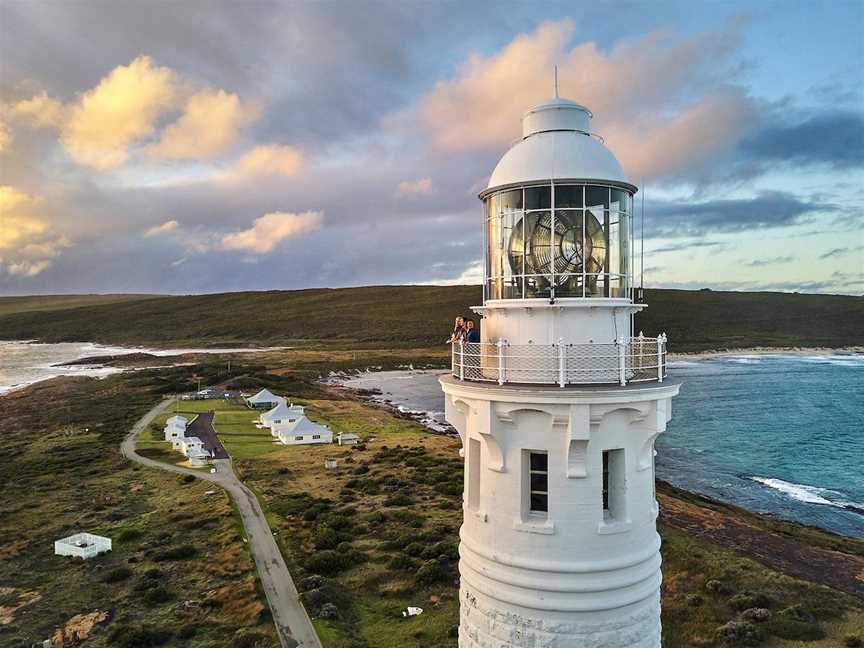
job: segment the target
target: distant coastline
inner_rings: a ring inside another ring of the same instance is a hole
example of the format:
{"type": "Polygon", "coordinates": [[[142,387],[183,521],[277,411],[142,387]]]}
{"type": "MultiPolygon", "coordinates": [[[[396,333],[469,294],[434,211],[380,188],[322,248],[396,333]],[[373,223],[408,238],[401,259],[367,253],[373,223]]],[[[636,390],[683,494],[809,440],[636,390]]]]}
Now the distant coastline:
{"type": "Polygon", "coordinates": [[[722,357],[748,355],[808,355],[824,353],[857,355],[864,354],[864,346],[828,347],[761,347],[731,348],[693,352],[669,352],[667,356],[668,361],[672,362],[688,360],[698,360],[716,357],[722,357]]]}

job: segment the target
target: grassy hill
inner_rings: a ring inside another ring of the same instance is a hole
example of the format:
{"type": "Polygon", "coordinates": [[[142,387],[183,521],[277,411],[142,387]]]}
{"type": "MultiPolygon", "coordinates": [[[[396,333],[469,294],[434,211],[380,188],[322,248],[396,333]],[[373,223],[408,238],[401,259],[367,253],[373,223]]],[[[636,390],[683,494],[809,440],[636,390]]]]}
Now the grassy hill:
{"type": "MultiPolygon", "coordinates": [[[[440,345],[448,334],[454,315],[470,313],[469,307],[482,301],[479,286],[377,286],[355,288],[233,293],[187,296],[58,296],[0,298],[0,339],[39,339],[46,342],[75,341],[162,346],[177,345],[274,345],[306,342],[370,348],[402,348],[440,345]]],[[[678,352],[758,346],[812,346],[843,347],[864,345],[864,298],[850,296],[663,290],[648,290],[649,308],[637,318],[637,329],[650,336],[665,330],[669,336],[671,349],[678,352]]]]}

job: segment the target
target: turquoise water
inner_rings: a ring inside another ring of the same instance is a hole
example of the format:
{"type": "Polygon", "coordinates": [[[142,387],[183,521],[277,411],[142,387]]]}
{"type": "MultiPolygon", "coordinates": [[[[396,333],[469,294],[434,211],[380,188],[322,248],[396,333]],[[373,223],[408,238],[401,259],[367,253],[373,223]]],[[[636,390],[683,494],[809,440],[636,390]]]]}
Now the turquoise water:
{"type": "Polygon", "coordinates": [[[854,536],[864,538],[864,355],[827,354],[823,355],[759,355],[719,357],[670,365],[670,375],[683,383],[680,394],[673,402],[673,416],[666,433],[658,438],[657,476],[679,486],[739,505],[750,510],[768,513],[854,536]]]}
{"type": "MultiPolygon", "coordinates": [[[[756,511],[858,537],[864,536],[864,355],[828,354],[824,355],[741,355],[670,364],[670,378],[683,383],[680,394],[673,402],[673,419],[657,443],[657,476],[675,485],[756,511]]],[[[383,399],[406,410],[421,413],[423,421],[434,426],[443,424],[443,397],[437,377],[442,372],[392,371],[367,373],[339,382],[358,389],[381,389],[383,399]]]]}

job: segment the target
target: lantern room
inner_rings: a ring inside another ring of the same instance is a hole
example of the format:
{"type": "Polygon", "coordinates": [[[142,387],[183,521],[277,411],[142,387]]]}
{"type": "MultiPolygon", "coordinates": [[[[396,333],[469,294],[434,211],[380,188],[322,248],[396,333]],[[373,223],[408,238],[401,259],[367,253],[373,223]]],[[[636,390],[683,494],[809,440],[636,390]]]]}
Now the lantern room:
{"type": "Polygon", "coordinates": [[[501,159],[490,178],[488,187],[479,195],[485,204],[485,268],[484,301],[545,298],[553,301],[572,298],[631,298],[632,238],[632,205],[636,187],[628,182],[619,163],[599,138],[591,133],[591,111],[577,103],[557,97],[528,111],[523,118],[523,136],[501,159]]]}

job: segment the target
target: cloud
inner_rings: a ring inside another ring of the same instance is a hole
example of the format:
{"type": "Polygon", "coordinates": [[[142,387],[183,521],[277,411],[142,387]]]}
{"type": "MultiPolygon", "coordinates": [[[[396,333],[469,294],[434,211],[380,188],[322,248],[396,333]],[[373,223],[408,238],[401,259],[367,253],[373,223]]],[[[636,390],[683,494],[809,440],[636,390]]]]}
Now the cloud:
{"type": "Polygon", "coordinates": [[[864,246],[857,246],[853,247],[844,247],[832,249],[818,256],[819,260],[823,260],[835,257],[847,256],[853,253],[864,251],[864,246]]]}
{"type": "Polygon", "coordinates": [[[8,127],[4,121],[0,120],[0,153],[7,149],[11,140],[11,135],[8,127]]]}
{"type": "Polygon", "coordinates": [[[66,237],[54,233],[44,219],[33,213],[34,206],[40,202],[38,198],[24,193],[11,186],[0,186],[0,268],[14,276],[32,277],[47,269],[62,250],[70,245],[66,237]]]}
{"type": "Polygon", "coordinates": [[[39,127],[52,127],[58,129],[62,128],[66,115],[65,108],[61,102],[50,97],[44,92],[28,99],[20,100],[12,104],[9,108],[9,114],[31,125],[39,127]]]}
{"type": "Polygon", "coordinates": [[[140,56],[125,66],[118,66],[93,89],[83,94],[72,108],[62,131],[61,140],[69,155],[78,163],[100,170],[115,168],[127,159],[129,145],[154,132],[158,118],[174,107],[177,95],[177,77],[170,68],[156,66],[149,56],[140,56]]]}
{"type": "Polygon", "coordinates": [[[454,79],[437,83],[432,91],[419,102],[419,120],[439,149],[451,153],[487,148],[499,149],[517,137],[520,117],[526,108],[549,98],[552,93],[551,72],[554,63],[559,62],[562,94],[585,102],[597,116],[593,128],[604,136],[632,178],[656,177],[679,172],[698,161],[733,147],[754,109],[753,102],[740,89],[723,83],[723,61],[733,52],[738,41],[738,25],[686,39],[656,32],[633,40],[620,42],[607,51],[590,42],[567,48],[574,28],[570,20],[542,23],[534,32],[517,36],[503,49],[487,58],[475,54],[464,63],[454,79]]]}
{"type": "Polygon", "coordinates": [[[211,158],[222,154],[235,143],[241,130],[256,118],[259,112],[256,106],[241,102],[238,95],[219,89],[201,91],[190,96],[185,105],[183,114],[177,121],[165,128],[158,143],[149,147],[148,151],[153,157],[167,159],[192,159],[211,158]]]}
{"type": "Polygon", "coordinates": [[[265,254],[271,252],[278,244],[287,239],[302,234],[314,231],[320,228],[323,218],[322,212],[309,211],[298,214],[282,212],[269,213],[255,220],[251,228],[225,235],[222,239],[222,245],[225,249],[246,251],[255,254],[265,254]]]}
{"type": "Polygon", "coordinates": [[[793,165],[808,164],[823,164],[839,169],[864,168],[864,113],[849,111],[828,111],[814,116],[804,121],[792,124],[774,123],[743,141],[740,147],[743,153],[759,161],[784,163],[793,165]]]}
{"type": "Polygon", "coordinates": [[[281,175],[286,177],[294,175],[300,167],[304,158],[303,150],[298,147],[283,145],[271,144],[258,146],[243,155],[232,168],[230,175],[239,176],[281,175]]]}
{"type": "Polygon", "coordinates": [[[795,260],[795,256],[781,256],[765,259],[759,259],[743,262],[744,265],[751,267],[763,267],[773,265],[789,263],[795,260]]]}
{"type": "Polygon", "coordinates": [[[430,193],[432,189],[432,180],[429,178],[423,178],[412,181],[404,181],[400,182],[397,188],[397,196],[413,196],[426,195],[430,193]]]}
{"type": "Polygon", "coordinates": [[[718,250],[727,247],[727,243],[716,241],[688,241],[675,244],[671,244],[650,250],[646,250],[646,253],[653,254],[658,253],[675,252],[684,251],[702,248],[718,248],[718,250]]]}
{"type": "Polygon", "coordinates": [[[168,234],[174,232],[178,229],[179,225],[178,221],[174,220],[170,220],[158,225],[150,228],[145,232],[144,237],[150,237],[168,234]]]}
{"type": "Polygon", "coordinates": [[[840,211],[836,204],[802,199],[790,193],[775,191],[764,191],[752,198],[726,199],[698,202],[653,203],[646,217],[646,238],[665,237],[701,236],[708,233],[744,231],[799,224],[805,217],[840,211]]]}

